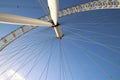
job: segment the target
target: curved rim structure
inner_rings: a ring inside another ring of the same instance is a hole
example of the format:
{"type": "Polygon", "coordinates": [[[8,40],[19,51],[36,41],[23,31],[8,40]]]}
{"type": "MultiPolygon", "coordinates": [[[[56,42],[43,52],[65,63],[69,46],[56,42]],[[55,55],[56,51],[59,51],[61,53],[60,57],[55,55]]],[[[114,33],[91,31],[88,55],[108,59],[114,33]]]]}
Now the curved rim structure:
{"type": "MultiPolygon", "coordinates": [[[[59,18],[73,14],[81,12],[93,10],[106,9],[120,9],[120,0],[97,0],[99,1],[87,2],[89,3],[80,4],[70,7],[63,9],[58,12],[58,16],[59,18]]],[[[18,38],[28,32],[37,27],[39,26],[33,26],[35,27],[31,26],[23,26],[25,25],[22,26],[19,28],[10,33],[4,37],[0,39],[0,51],[4,49],[5,47],[18,38]]],[[[45,16],[38,18],[45,21],[51,21],[50,15],[47,15],[45,16]]]]}

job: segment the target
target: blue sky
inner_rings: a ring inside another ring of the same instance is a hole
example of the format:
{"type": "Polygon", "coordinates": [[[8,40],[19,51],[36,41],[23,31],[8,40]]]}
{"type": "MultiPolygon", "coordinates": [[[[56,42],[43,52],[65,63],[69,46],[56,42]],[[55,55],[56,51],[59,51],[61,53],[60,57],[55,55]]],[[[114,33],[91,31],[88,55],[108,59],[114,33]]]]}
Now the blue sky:
{"type": "MultiPolygon", "coordinates": [[[[120,9],[117,9],[113,10],[100,10],[83,12],[67,16],[59,19],[60,26],[62,33],[65,35],[62,40],[56,39],[55,34],[53,28],[39,27],[27,33],[18,39],[16,40],[8,46],[2,51],[0,53],[3,55],[8,54],[5,56],[0,56],[1,59],[0,64],[1,65],[3,61],[4,63],[0,68],[1,72],[2,70],[6,70],[8,68],[12,69],[11,68],[21,74],[27,80],[120,80],[120,13],[120,9]],[[8,59],[5,63],[4,60],[8,59]]],[[[13,8],[0,8],[0,12],[5,13],[10,13],[29,17],[36,18],[45,15],[47,11],[45,9],[41,8],[39,1],[37,0],[22,0],[18,1],[14,0],[0,0],[0,5],[3,4],[9,4],[14,5],[14,4],[26,6],[36,6],[40,7],[40,9],[13,8]]],[[[91,1],[94,1],[92,0],[59,0],[59,9],[61,9],[74,5],[91,1]]],[[[13,25],[0,24],[0,38],[4,37],[6,35],[12,31],[20,27],[21,26],[13,25]]]]}

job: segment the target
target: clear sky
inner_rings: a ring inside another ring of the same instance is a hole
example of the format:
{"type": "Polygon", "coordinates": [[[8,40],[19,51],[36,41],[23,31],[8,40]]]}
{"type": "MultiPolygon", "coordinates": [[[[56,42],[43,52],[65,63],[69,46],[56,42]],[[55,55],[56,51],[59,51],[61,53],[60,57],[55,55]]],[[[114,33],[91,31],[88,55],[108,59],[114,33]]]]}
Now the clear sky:
{"type": "MultiPolygon", "coordinates": [[[[0,75],[1,75],[3,71],[8,71],[6,70],[12,69],[14,70],[27,80],[120,80],[120,9],[116,9],[114,10],[100,10],[83,12],[64,17],[59,19],[60,26],[61,30],[64,35],[63,39],[60,40],[56,39],[55,34],[53,28],[39,27],[27,33],[18,39],[13,42],[2,51],[0,53],[0,75]]],[[[35,18],[37,18],[44,15],[48,13],[46,0],[12,0],[0,0],[0,5],[18,5],[25,6],[24,8],[6,7],[0,7],[0,13],[8,13],[25,16],[35,18]],[[36,9],[26,8],[28,6],[35,6],[40,7],[36,9]],[[45,7],[43,8],[39,5],[41,5],[40,1],[42,1],[42,4],[45,4],[45,7]]],[[[59,9],[61,9],[74,5],[87,2],[94,1],[92,0],[59,0],[59,9]]],[[[6,35],[12,31],[20,27],[21,26],[13,25],[0,24],[0,38],[4,37],[6,35]]]]}

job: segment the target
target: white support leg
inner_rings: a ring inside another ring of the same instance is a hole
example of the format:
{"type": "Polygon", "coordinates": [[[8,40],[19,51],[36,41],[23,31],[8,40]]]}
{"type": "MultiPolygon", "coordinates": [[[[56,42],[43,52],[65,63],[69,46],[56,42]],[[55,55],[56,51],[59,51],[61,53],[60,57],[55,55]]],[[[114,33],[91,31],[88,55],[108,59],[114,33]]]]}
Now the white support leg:
{"type": "Polygon", "coordinates": [[[63,35],[60,29],[59,30],[59,26],[55,26],[54,28],[57,38],[62,39],[63,35]]]}

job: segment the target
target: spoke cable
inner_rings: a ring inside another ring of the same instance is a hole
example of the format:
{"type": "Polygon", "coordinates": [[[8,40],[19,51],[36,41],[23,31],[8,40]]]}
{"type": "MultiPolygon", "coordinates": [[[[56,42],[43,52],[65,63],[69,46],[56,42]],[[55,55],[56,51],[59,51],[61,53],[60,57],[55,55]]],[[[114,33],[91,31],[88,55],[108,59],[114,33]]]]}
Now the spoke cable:
{"type": "Polygon", "coordinates": [[[92,58],[91,57],[88,53],[89,53],[88,50],[82,47],[78,46],[78,44],[77,44],[73,41],[71,39],[71,43],[76,47],[80,49],[81,51],[86,52],[86,54],[84,53],[91,61],[93,61],[96,65],[97,66],[108,76],[110,80],[113,80],[112,75],[111,75],[100,65],[96,62],[97,61],[92,58]]]}
{"type": "Polygon", "coordinates": [[[108,49],[109,49],[114,52],[120,54],[119,51],[116,50],[107,45],[94,40],[89,38],[87,38],[83,36],[82,36],[79,34],[69,30],[66,30],[72,33],[80,38],[84,39],[91,42],[92,43],[96,44],[100,46],[102,46],[108,49]]]}

